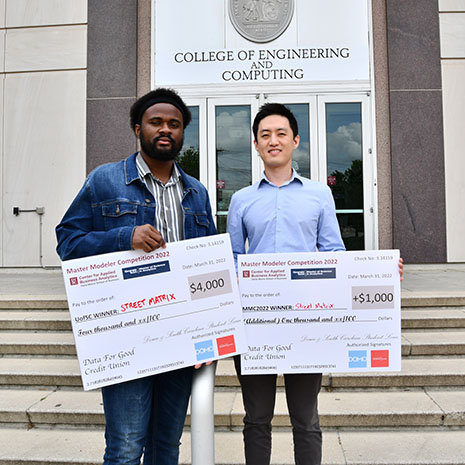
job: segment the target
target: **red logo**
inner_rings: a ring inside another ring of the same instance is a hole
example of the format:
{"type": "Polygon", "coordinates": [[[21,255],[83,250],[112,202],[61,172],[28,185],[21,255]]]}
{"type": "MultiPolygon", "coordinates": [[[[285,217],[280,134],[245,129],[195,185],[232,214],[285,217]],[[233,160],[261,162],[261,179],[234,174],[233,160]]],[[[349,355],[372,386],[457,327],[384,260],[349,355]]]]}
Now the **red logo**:
{"type": "Polygon", "coordinates": [[[217,180],[216,183],[217,189],[220,190],[225,189],[226,185],[225,187],[225,181],[223,180],[217,180]]]}
{"type": "Polygon", "coordinates": [[[336,177],[337,176],[329,176],[328,175],[327,180],[328,185],[332,186],[336,185],[337,182],[336,177]]]}
{"type": "Polygon", "coordinates": [[[70,280],[70,285],[78,285],[78,278],[76,277],[71,277],[70,280]]]}
{"type": "Polygon", "coordinates": [[[218,355],[224,355],[232,353],[236,351],[235,344],[234,335],[229,335],[231,336],[226,336],[221,338],[217,338],[218,355]]]}
{"type": "Polygon", "coordinates": [[[371,353],[371,366],[374,367],[389,367],[389,350],[372,350],[371,353]]]}
{"type": "Polygon", "coordinates": [[[248,270],[244,270],[243,273],[243,278],[249,278],[250,276],[250,271],[248,270]]]}

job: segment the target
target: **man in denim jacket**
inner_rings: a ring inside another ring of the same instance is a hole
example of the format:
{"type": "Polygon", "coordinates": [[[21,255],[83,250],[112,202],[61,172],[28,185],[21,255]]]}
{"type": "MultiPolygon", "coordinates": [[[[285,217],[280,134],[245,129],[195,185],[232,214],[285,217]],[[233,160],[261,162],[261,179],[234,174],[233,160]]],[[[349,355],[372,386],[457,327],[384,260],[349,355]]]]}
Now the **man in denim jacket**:
{"type": "MultiPolygon", "coordinates": [[[[62,260],[133,249],[141,249],[149,253],[168,242],[216,234],[207,191],[199,181],[183,172],[174,161],[182,147],[184,130],[191,120],[190,111],[180,97],[172,90],[160,88],[150,92],[135,102],[131,109],[131,125],[140,142],[141,151],[120,162],[100,166],[91,173],[56,229],[58,242],[57,251],[62,260]]],[[[193,367],[183,369],[104,387],[102,391],[106,423],[104,465],[138,464],[144,452],[144,464],[173,465],[178,464],[179,446],[191,389],[193,367]]]]}

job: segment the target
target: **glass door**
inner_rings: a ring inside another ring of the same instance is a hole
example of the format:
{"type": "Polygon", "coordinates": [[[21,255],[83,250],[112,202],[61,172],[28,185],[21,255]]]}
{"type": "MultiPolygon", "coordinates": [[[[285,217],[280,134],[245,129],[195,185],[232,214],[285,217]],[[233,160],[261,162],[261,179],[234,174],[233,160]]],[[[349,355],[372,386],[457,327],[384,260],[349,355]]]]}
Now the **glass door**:
{"type": "Polygon", "coordinates": [[[216,217],[218,233],[226,232],[227,214],[231,198],[234,193],[244,187],[251,185],[255,180],[259,171],[259,157],[255,155],[251,130],[252,120],[258,109],[258,99],[254,97],[242,98],[220,98],[208,99],[208,187],[213,213],[216,217]]]}
{"type": "Polygon", "coordinates": [[[319,162],[320,170],[319,177],[321,181],[325,180],[332,191],[336,206],[336,211],[343,239],[347,250],[361,250],[374,248],[374,162],[371,158],[370,138],[371,130],[368,123],[368,96],[336,96],[319,96],[319,162]]]}
{"type": "Polygon", "coordinates": [[[334,196],[337,216],[347,250],[376,249],[376,216],[373,209],[376,204],[376,167],[371,148],[371,126],[369,97],[365,95],[330,95],[280,94],[276,93],[187,100],[193,117],[185,133],[184,145],[179,160],[183,169],[200,180],[208,189],[213,211],[219,232],[225,232],[227,215],[231,198],[236,191],[257,181],[262,174],[263,164],[253,145],[252,123],[260,105],[266,102],[278,102],[287,105],[297,118],[300,138],[299,148],[294,152],[293,167],[302,176],[328,184],[334,196]]]}

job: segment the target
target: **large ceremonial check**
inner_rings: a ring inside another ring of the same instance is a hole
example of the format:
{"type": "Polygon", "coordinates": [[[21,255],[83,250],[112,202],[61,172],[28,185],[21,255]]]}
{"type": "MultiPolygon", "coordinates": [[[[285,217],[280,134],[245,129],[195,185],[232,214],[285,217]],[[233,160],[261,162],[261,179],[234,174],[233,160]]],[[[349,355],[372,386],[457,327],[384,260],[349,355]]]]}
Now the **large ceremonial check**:
{"type": "Polygon", "coordinates": [[[242,374],[337,372],[374,371],[399,371],[401,366],[400,278],[398,268],[399,250],[381,250],[379,251],[264,254],[238,255],[239,284],[249,352],[241,356],[242,374]]]}
{"type": "Polygon", "coordinates": [[[224,234],[166,244],[167,248],[148,253],[141,251],[118,252],[62,262],[62,266],[74,335],[84,388],[87,390],[230,356],[247,350],[238,288],[229,235],[224,234]]]}

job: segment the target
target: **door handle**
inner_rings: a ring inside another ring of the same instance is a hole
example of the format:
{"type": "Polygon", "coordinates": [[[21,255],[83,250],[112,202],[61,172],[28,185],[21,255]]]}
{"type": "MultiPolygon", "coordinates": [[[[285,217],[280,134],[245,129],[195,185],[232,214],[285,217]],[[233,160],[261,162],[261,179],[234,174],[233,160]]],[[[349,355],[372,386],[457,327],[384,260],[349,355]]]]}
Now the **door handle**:
{"type": "Polygon", "coordinates": [[[38,214],[39,215],[43,215],[45,212],[45,208],[43,207],[37,207],[34,209],[21,209],[18,207],[13,207],[13,213],[16,217],[17,216],[21,213],[26,212],[34,212],[38,214]]]}

